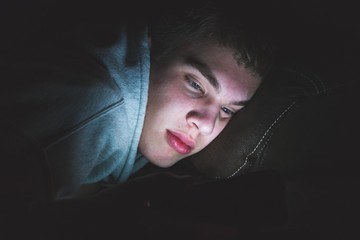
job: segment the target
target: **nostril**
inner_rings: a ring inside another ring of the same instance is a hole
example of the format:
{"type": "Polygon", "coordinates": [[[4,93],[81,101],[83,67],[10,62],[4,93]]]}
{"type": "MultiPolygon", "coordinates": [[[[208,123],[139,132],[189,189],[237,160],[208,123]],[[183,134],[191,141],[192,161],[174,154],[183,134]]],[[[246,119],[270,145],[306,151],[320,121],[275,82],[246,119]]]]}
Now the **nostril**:
{"type": "Polygon", "coordinates": [[[188,124],[192,127],[196,127],[197,130],[198,128],[199,133],[203,135],[209,135],[212,133],[215,126],[217,115],[215,112],[207,111],[203,110],[205,111],[193,111],[188,113],[187,118],[188,124]]]}
{"type": "Polygon", "coordinates": [[[197,128],[198,130],[199,128],[198,124],[195,123],[197,122],[192,122],[191,125],[197,128]]]}

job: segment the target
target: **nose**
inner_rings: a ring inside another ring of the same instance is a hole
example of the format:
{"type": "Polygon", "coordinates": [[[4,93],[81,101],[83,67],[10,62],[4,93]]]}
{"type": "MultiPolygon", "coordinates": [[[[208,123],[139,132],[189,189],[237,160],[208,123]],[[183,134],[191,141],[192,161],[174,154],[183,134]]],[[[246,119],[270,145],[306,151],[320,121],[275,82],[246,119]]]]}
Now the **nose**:
{"type": "Polygon", "coordinates": [[[187,121],[190,126],[193,126],[197,128],[200,134],[206,135],[210,135],[213,131],[215,126],[216,120],[218,116],[218,112],[214,109],[205,109],[201,111],[192,111],[187,114],[187,121]]]}

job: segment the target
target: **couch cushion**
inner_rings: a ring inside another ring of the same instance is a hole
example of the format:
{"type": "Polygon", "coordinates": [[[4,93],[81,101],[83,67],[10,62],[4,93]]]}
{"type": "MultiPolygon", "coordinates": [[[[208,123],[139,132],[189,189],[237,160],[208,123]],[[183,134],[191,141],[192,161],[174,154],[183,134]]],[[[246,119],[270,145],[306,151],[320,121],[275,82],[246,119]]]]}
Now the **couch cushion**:
{"type": "Polygon", "coordinates": [[[269,169],[287,173],[317,166],[334,168],[347,163],[337,161],[336,156],[339,157],[345,153],[350,156],[354,150],[354,142],[358,129],[354,110],[359,99],[355,94],[359,89],[359,82],[351,78],[326,81],[314,73],[296,66],[283,66],[276,69],[264,83],[248,106],[238,113],[221,134],[203,151],[189,158],[191,163],[202,172],[213,177],[228,178],[245,172],[269,169]]]}
{"type": "Polygon", "coordinates": [[[352,17],[345,14],[352,14],[342,8],[322,7],[315,10],[313,4],[304,3],[302,7],[296,6],[287,9],[281,21],[276,25],[275,40],[279,48],[279,60],[277,65],[248,105],[236,115],[229,125],[211,144],[198,154],[191,156],[188,160],[195,168],[212,177],[227,178],[247,172],[269,169],[285,173],[291,173],[305,170],[316,171],[348,171],[353,169],[356,153],[356,140],[360,132],[358,124],[360,118],[357,113],[359,98],[357,93],[360,89],[360,83],[357,73],[360,55],[358,27],[348,21],[352,17]]]}

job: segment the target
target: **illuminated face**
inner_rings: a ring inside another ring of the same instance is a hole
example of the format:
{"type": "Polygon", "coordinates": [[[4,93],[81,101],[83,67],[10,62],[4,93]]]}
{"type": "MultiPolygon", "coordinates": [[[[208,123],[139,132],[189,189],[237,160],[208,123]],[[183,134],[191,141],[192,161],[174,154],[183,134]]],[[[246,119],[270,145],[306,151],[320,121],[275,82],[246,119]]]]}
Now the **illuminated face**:
{"type": "Polygon", "coordinates": [[[203,149],[223,130],[233,115],[243,107],[253,95],[260,84],[260,79],[251,74],[243,67],[238,65],[231,50],[219,46],[209,41],[201,44],[193,44],[174,53],[169,57],[165,64],[155,69],[151,69],[148,101],[143,129],[139,145],[139,151],[152,163],[161,167],[169,167],[178,161],[203,149]]]}

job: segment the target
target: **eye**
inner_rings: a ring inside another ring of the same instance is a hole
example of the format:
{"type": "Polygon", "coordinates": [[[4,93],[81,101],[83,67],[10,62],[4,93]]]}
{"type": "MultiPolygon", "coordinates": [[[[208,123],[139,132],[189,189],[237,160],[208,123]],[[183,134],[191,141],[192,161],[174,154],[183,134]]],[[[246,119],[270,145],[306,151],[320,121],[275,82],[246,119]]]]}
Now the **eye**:
{"type": "Polygon", "coordinates": [[[190,87],[194,89],[198,92],[204,93],[205,92],[201,85],[196,81],[189,77],[187,77],[188,85],[189,83],[190,87]]]}
{"type": "Polygon", "coordinates": [[[225,116],[222,117],[227,118],[228,118],[232,117],[235,113],[235,112],[226,107],[222,107],[221,109],[224,114],[225,112],[225,116]]]}

